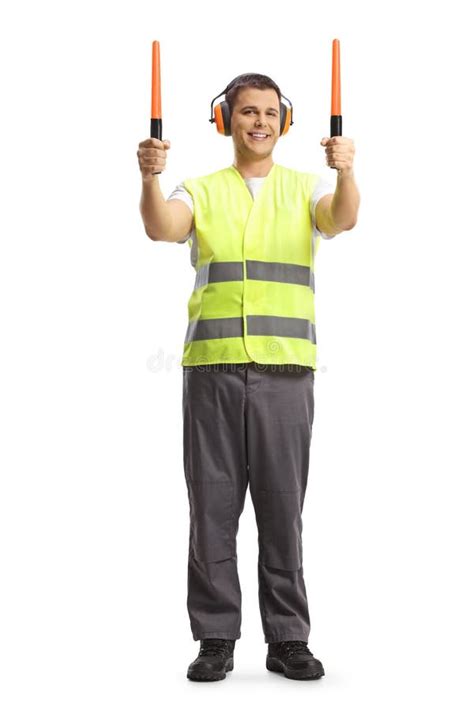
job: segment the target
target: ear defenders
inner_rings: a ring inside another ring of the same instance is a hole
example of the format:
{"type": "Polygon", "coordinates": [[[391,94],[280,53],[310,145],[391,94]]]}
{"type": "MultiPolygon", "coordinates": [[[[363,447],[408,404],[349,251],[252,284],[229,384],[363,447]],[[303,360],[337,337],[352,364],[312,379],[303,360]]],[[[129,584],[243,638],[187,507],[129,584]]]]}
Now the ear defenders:
{"type": "MultiPolygon", "coordinates": [[[[219,103],[213,108],[214,102],[231,88],[242,75],[238,76],[219,94],[211,101],[211,117],[209,121],[216,124],[217,132],[225,136],[231,136],[231,116],[230,107],[227,101],[223,101],[219,103]]],[[[282,94],[281,96],[287,100],[290,105],[289,108],[280,100],[280,136],[284,135],[288,132],[289,128],[293,123],[293,108],[290,100],[282,94]]]]}

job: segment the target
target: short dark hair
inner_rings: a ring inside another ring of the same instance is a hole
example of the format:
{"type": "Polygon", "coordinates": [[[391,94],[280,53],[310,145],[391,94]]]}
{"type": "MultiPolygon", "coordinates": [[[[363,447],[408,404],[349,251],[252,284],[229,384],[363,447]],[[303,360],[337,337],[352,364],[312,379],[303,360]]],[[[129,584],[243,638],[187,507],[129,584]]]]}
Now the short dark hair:
{"type": "Polygon", "coordinates": [[[247,87],[251,87],[261,89],[265,89],[269,88],[275,90],[278,96],[279,103],[281,100],[281,92],[278,86],[269,76],[255,73],[249,73],[240,75],[234,79],[228,84],[225,99],[229,106],[231,115],[240,89],[247,87]]]}

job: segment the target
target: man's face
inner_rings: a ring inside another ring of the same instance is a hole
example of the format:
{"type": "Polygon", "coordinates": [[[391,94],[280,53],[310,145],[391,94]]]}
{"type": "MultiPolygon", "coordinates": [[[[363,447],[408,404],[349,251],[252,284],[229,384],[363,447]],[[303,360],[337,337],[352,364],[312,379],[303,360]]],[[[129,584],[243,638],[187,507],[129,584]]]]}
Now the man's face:
{"type": "Polygon", "coordinates": [[[239,90],[231,116],[231,131],[236,151],[244,155],[262,158],[271,155],[274,146],[279,137],[280,127],[280,109],[278,95],[274,89],[261,89],[249,87],[239,90]],[[265,138],[260,138],[258,134],[265,134],[265,138]]]}

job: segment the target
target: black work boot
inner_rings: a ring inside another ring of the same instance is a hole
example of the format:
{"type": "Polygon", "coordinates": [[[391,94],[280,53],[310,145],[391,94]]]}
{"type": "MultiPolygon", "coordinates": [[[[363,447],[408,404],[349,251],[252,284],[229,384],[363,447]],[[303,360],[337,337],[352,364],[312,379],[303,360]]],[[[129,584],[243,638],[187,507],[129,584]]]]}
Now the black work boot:
{"type": "Polygon", "coordinates": [[[322,663],[314,657],[304,641],[282,641],[268,644],[268,652],[266,660],[266,668],[271,671],[278,672],[283,672],[285,677],[292,679],[304,680],[317,679],[325,675],[322,663]]]}
{"type": "Polygon", "coordinates": [[[235,640],[212,638],[200,640],[200,650],[198,656],[190,665],[187,672],[187,678],[196,681],[210,681],[221,680],[226,677],[226,672],[233,670],[233,652],[235,644],[235,640]]]}

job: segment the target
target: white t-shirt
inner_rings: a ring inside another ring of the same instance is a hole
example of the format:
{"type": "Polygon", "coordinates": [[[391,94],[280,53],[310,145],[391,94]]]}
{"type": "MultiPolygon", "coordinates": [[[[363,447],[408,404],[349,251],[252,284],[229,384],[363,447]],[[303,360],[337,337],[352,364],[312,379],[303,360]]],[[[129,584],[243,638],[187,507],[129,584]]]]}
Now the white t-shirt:
{"type": "MultiPolygon", "coordinates": [[[[313,226],[313,232],[316,236],[320,234],[323,238],[330,238],[330,236],[317,229],[315,222],[315,207],[320,198],[327,194],[333,194],[336,190],[335,186],[321,178],[317,184],[312,194],[310,204],[313,226]]],[[[173,191],[167,200],[175,199],[179,199],[186,203],[194,216],[194,205],[192,197],[181,182],[173,191]]],[[[253,198],[255,198],[264,181],[266,176],[260,177],[244,178],[246,184],[253,198]]],[[[178,243],[185,243],[188,239],[193,238],[193,244],[195,240],[194,219],[193,221],[192,228],[186,237],[178,243]]]]}

